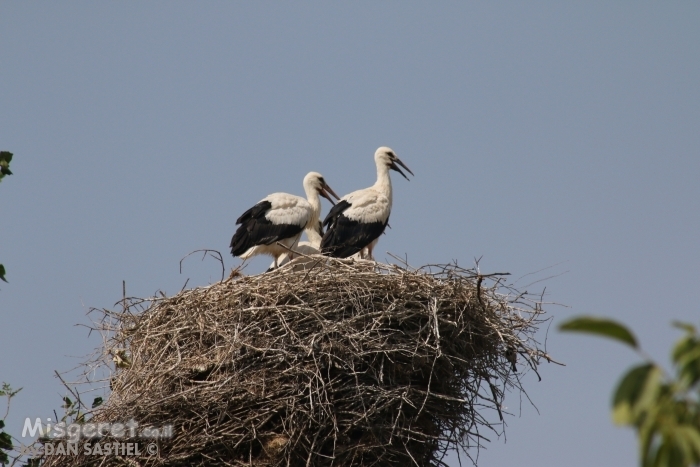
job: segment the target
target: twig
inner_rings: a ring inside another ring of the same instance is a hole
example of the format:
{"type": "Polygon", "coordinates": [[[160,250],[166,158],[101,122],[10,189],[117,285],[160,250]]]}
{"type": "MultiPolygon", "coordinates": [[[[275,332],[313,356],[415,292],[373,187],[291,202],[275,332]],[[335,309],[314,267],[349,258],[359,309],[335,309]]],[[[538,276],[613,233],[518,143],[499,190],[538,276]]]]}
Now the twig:
{"type": "Polygon", "coordinates": [[[218,250],[206,249],[199,249],[191,252],[181,259],[179,263],[180,270],[180,274],[182,274],[182,265],[183,261],[191,255],[200,252],[205,252],[202,258],[202,262],[206,258],[207,254],[216,259],[220,262],[222,268],[222,272],[221,281],[225,280],[224,279],[225,273],[225,267],[222,255],[218,250]]]}
{"type": "Polygon", "coordinates": [[[83,405],[81,400],[79,394],[75,393],[70,387],[64,380],[58,372],[58,371],[54,370],[54,371],[56,375],[62,383],[76,399],[79,407],[82,406],[87,409],[87,407],[83,405]]]}

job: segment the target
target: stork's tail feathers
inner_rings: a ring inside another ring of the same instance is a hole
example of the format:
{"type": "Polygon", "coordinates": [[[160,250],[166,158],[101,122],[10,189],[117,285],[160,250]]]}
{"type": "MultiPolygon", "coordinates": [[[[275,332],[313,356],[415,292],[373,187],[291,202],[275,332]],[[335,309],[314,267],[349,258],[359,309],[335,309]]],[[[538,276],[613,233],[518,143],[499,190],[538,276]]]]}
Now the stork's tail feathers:
{"type": "Polygon", "coordinates": [[[249,245],[248,232],[245,226],[240,226],[236,231],[233,236],[230,245],[231,250],[231,254],[235,257],[241,256],[246,251],[253,245],[249,245]]]}

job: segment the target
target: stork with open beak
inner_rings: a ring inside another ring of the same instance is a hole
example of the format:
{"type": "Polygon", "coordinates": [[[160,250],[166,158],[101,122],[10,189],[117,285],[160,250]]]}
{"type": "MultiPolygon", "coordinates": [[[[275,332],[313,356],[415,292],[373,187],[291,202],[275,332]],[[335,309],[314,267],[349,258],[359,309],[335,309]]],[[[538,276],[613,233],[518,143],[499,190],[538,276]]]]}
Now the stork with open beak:
{"type": "Polygon", "coordinates": [[[371,187],[353,192],[343,197],[330,211],[323,222],[323,226],[328,226],[321,243],[321,250],[323,254],[334,257],[347,258],[367,248],[367,255],[369,259],[373,259],[373,249],[388,223],[392,205],[392,185],[388,170],[395,170],[408,180],[408,178],[401,168],[413,175],[412,171],[397,157],[393,150],[387,147],[379,147],[375,153],[374,157],[377,169],[377,182],[371,187]]]}
{"type": "Polygon", "coordinates": [[[334,205],[331,195],[338,199],[335,193],[325,181],[322,175],[316,172],[310,172],[304,177],[303,184],[307,199],[285,193],[276,193],[269,195],[241,215],[235,223],[239,226],[232,238],[230,246],[232,255],[245,259],[262,254],[273,256],[274,260],[274,268],[278,267],[278,259],[296,245],[301,235],[302,231],[317,228],[320,217],[321,203],[319,195],[327,199],[334,205]]]}

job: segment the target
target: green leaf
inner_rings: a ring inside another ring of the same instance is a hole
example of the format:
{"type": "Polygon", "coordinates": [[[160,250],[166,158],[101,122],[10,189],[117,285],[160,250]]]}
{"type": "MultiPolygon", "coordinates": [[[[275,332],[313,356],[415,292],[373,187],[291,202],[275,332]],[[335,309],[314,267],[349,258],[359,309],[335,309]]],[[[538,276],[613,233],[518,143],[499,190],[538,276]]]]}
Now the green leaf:
{"type": "Polygon", "coordinates": [[[0,451],[0,464],[4,465],[9,464],[9,459],[6,453],[0,451]]]}
{"type": "Polygon", "coordinates": [[[698,343],[693,335],[689,335],[681,338],[675,345],[672,351],[672,358],[673,362],[677,364],[681,360],[685,357],[684,356],[698,347],[698,343]]]}
{"type": "Polygon", "coordinates": [[[12,449],[13,445],[12,444],[11,438],[9,434],[2,432],[4,433],[0,433],[0,449],[4,449],[7,450],[12,449]]]}
{"type": "Polygon", "coordinates": [[[103,398],[101,397],[96,397],[93,402],[92,405],[92,407],[93,409],[100,406],[103,402],[103,398]]]}
{"type": "Polygon", "coordinates": [[[684,390],[692,388],[700,382],[700,359],[689,362],[682,366],[679,370],[679,383],[681,386],[681,390],[684,390]]]}
{"type": "Polygon", "coordinates": [[[672,361],[676,364],[679,382],[684,389],[690,388],[700,381],[700,339],[692,333],[680,339],[676,344],[672,352],[672,361]]]}
{"type": "Polygon", "coordinates": [[[9,168],[9,164],[12,159],[12,153],[5,151],[0,151],[0,180],[6,175],[13,175],[9,168]]]}
{"type": "Polygon", "coordinates": [[[673,321],[672,324],[675,327],[679,329],[687,331],[690,334],[696,334],[697,332],[695,326],[689,323],[687,323],[679,321],[673,321]]]}
{"type": "Polygon", "coordinates": [[[682,454],[682,459],[677,465],[695,465],[700,458],[700,434],[695,427],[688,425],[678,425],[669,430],[664,438],[664,443],[674,443],[682,454]]]}
{"type": "Polygon", "coordinates": [[[683,465],[687,464],[683,460],[692,458],[693,452],[692,447],[684,435],[682,428],[680,426],[676,426],[666,432],[662,443],[669,443],[674,445],[680,452],[680,461],[676,465],[683,465]]]}
{"type": "Polygon", "coordinates": [[[1,263],[0,266],[0,280],[5,281],[3,282],[8,282],[5,277],[6,272],[5,268],[1,263]]]}
{"type": "Polygon", "coordinates": [[[646,467],[650,467],[653,465],[654,453],[652,447],[656,438],[656,426],[654,417],[648,417],[638,428],[638,432],[640,456],[642,462],[642,466],[646,467]]]}
{"type": "Polygon", "coordinates": [[[614,423],[621,425],[635,425],[640,419],[640,415],[642,415],[655,400],[660,391],[661,369],[652,364],[648,363],[632,368],[623,378],[616,390],[613,399],[613,407],[612,416],[614,423]]]}
{"type": "Polygon", "coordinates": [[[684,425],[680,427],[684,436],[694,452],[693,462],[698,462],[700,459],[700,427],[693,426],[689,425],[684,425]]]}
{"type": "Polygon", "coordinates": [[[62,407],[63,408],[68,409],[72,407],[73,406],[73,402],[72,401],[69,397],[66,396],[63,398],[64,404],[62,407]]]}
{"type": "Polygon", "coordinates": [[[681,444],[677,440],[677,438],[672,438],[665,441],[670,447],[668,451],[668,460],[664,465],[668,467],[673,467],[687,465],[684,460],[686,458],[685,453],[681,444]]]}
{"type": "Polygon", "coordinates": [[[614,339],[627,344],[636,349],[638,348],[637,340],[631,332],[623,325],[615,321],[606,318],[586,317],[574,318],[560,325],[560,331],[584,332],[614,339]]]}
{"type": "Polygon", "coordinates": [[[0,430],[4,428],[5,426],[4,420],[0,420],[0,430]]]}

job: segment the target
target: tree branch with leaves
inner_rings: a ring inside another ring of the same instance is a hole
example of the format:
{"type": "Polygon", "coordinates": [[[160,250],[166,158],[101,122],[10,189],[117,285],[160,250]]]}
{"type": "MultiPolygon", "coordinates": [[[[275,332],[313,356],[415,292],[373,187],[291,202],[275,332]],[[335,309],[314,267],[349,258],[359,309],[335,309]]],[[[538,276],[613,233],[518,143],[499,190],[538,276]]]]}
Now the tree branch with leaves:
{"type": "Polygon", "coordinates": [[[623,376],[614,393],[612,404],[612,417],[615,424],[635,428],[639,441],[641,467],[671,466],[688,467],[700,465],[700,335],[696,327],[688,323],[674,322],[674,326],[685,333],[677,342],[672,350],[673,374],[668,374],[665,369],[642,350],[636,338],[628,328],[621,324],[609,319],[583,316],[573,319],[562,324],[559,329],[564,331],[589,333],[621,342],[635,350],[646,361],[632,368],[623,376]]]}

